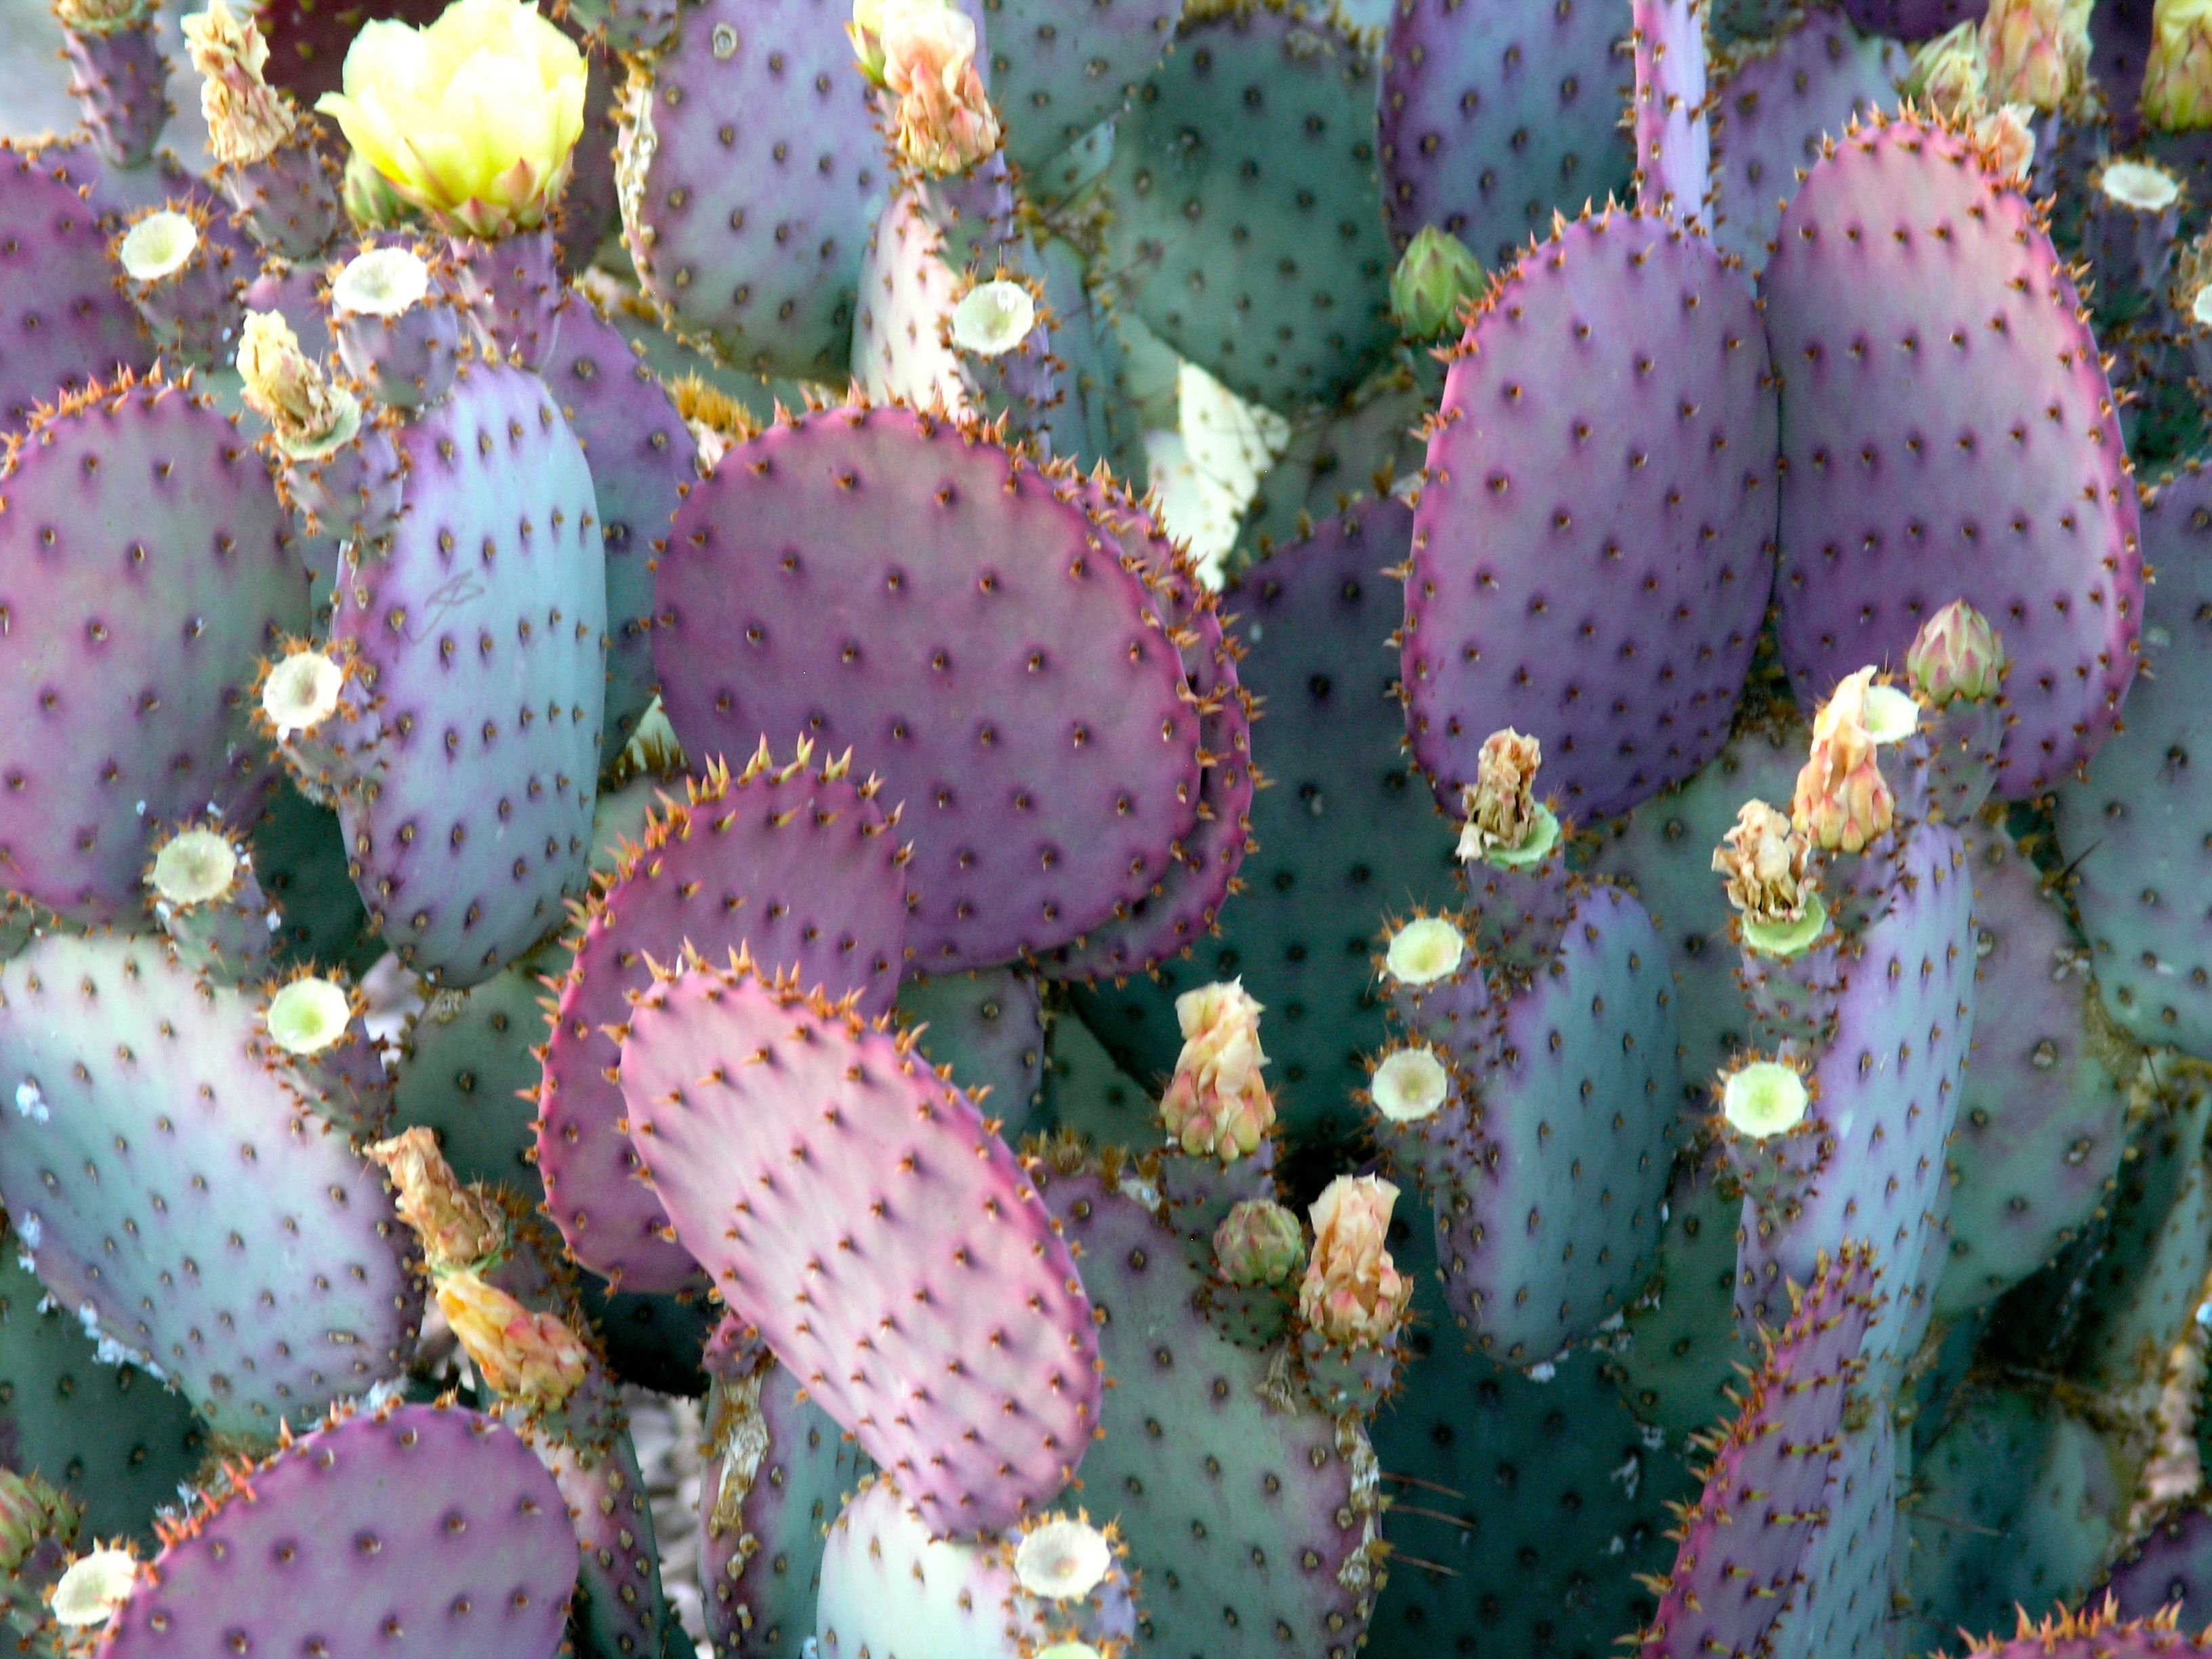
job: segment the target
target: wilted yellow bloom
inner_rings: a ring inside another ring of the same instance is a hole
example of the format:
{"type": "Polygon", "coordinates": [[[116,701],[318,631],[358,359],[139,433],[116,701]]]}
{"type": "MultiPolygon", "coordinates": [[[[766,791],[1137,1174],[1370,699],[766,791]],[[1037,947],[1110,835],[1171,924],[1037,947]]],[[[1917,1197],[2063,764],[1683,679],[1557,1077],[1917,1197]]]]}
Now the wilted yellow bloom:
{"type": "Polygon", "coordinates": [[[567,183],[582,125],[587,67],[575,44],[523,0],[455,0],[436,21],[421,30],[386,20],[366,23],[347,52],[341,93],[325,94],[316,107],[337,119],[349,143],[398,196],[448,232],[489,240],[544,225],[567,183]]]}
{"type": "Polygon", "coordinates": [[[433,1131],[417,1125],[397,1137],[368,1147],[367,1155],[386,1170],[397,1192],[397,1207],[401,1219],[417,1234],[434,1271],[451,1271],[478,1262],[501,1249],[506,1238],[505,1219],[497,1205],[478,1192],[463,1186],[440,1152],[433,1131]]]}
{"type": "Polygon", "coordinates": [[[1823,849],[1856,854],[1887,830],[1894,817],[1894,799],[1876,763],[1875,736],[1869,731],[1867,704],[1875,671],[1869,666],[1844,679],[1814,719],[1810,754],[1797,779],[1790,817],[1796,830],[1823,849]]]}
{"type": "Polygon", "coordinates": [[[219,162],[246,166],[264,160],[292,135],[298,119],[288,97],[267,84],[264,75],[270,51],[252,17],[234,15],[222,0],[209,0],[208,9],[183,18],[182,31],[192,66],[204,78],[201,97],[212,156],[219,162]]]}
{"type": "Polygon", "coordinates": [[[2151,40],[2142,94],[2142,113],[2152,127],[2175,131],[2212,127],[2212,0],[2154,0],[2151,40]]]}
{"type": "Polygon", "coordinates": [[[1726,878],[1726,894],[1732,906],[1749,921],[1775,927],[1800,921],[1814,888],[1807,876],[1808,845],[1788,817],[1762,800],[1753,799],[1741,807],[1737,822],[1724,836],[1723,846],[1713,854],[1712,869],[1726,878]]]}
{"type": "Polygon", "coordinates": [[[331,382],[319,366],[306,356],[293,330],[280,313],[248,311],[241,332],[236,364],[244,380],[243,397],[246,404],[270,422],[280,441],[297,449],[342,440],[349,426],[359,423],[359,407],[350,394],[331,382]]]}
{"type": "Polygon", "coordinates": [[[974,21],[947,0],[857,0],[849,32],[865,73],[898,97],[891,135],[901,157],[926,174],[947,175],[963,172],[997,149],[1002,131],[975,65],[978,40],[974,21]]]}
{"type": "Polygon", "coordinates": [[[550,1314],[534,1313],[520,1302],[467,1270],[441,1276],[434,1284],[437,1304],[487,1387],[495,1393],[536,1408],[557,1409],[584,1381],[590,1352],[562,1320],[550,1314]]]}
{"type": "Polygon", "coordinates": [[[1987,70],[1986,98],[1992,103],[2023,102],[2047,113],[2063,109],[2086,86],[2091,49],[2088,28],[2093,0],[1992,0],[1980,33],[1987,70]]]}
{"type": "Polygon", "coordinates": [[[1177,997],[1176,1008],[1184,1042],[1173,1077],[1160,1105],[1163,1121],[1184,1152],[1192,1156],[1212,1155],[1228,1164],[1255,1151],[1276,1115],[1261,1069],[1267,1061],[1258,1038],[1259,1005],[1243,990],[1240,981],[1212,983],[1177,997]]]}
{"type": "Polygon", "coordinates": [[[1478,781],[1462,791],[1465,823],[1457,848],[1457,858],[1468,862],[1498,850],[1510,851],[1522,848],[1536,823],[1540,809],[1533,793],[1533,782],[1541,763],[1540,741],[1509,728],[1492,733],[1485,741],[1478,755],[1478,781]]]}
{"type": "Polygon", "coordinates": [[[1386,1245],[1389,1224],[1399,1188],[1376,1176],[1336,1177],[1310,1210],[1316,1240],[1300,1291],[1300,1313],[1307,1325],[1331,1341],[1347,1346],[1382,1346],[1401,1323],[1413,1291],[1413,1284],[1398,1271],[1386,1245]]]}

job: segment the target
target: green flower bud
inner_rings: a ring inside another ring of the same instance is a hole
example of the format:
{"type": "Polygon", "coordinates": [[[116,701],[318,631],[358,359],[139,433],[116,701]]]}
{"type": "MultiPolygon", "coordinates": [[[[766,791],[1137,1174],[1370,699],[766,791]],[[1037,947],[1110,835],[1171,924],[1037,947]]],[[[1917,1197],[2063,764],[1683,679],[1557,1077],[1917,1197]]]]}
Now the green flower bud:
{"type": "Polygon", "coordinates": [[[1304,1232],[1296,1216],[1282,1206],[1265,1200],[1238,1202],[1217,1228],[1213,1241],[1218,1268],[1226,1280],[1242,1285],[1288,1283],[1303,1264],[1305,1253],[1304,1232]]]}
{"type": "Polygon", "coordinates": [[[1486,283],[1486,275],[1480,263],[1457,238],[1432,226],[1416,234],[1392,276],[1390,292],[1394,313],[1404,334],[1410,339],[1428,340],[1457,329],[1462,306],[1480,295],[1486,283]]]}

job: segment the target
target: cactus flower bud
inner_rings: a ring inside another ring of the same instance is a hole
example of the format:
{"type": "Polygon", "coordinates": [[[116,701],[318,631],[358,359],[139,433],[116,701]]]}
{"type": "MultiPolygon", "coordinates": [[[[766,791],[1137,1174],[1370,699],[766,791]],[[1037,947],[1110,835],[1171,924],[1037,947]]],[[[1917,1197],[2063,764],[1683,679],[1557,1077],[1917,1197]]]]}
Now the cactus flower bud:
{"type": "Polygon", "coordinates": [[[1932,708],[1941,708],[1957,698],[1978,702],[1997,696],[2007,662],[2001,638],[1984,615],[1961,599],[1941,609],[1921,627],[1905,656],[1906,672],[1912,691],[1932,708]]]}
{"type": "Polygon", "coordinates": [[[1986,60],[1981,43],[1979,22],[1969,20],[1916,46],[1904,89],[1907,95],[1927,103],[1936,112],[1950,118],[1967,118],[1979,113],[1984,106],[1987,86],[1986,60]]]}
{"type": "Polygon", "coordinates": [[[281,446],[297,455],[336,449],[359,430],[360,406],[349,392],[331,382],[320,366],[306,356],[292,328],[279,312],[248,311],[246,317],[237,356],[246,404],[269,422],[281,446]]]}
{"type": "Polygon", "coordinates": [[[1455,330],[1465,306],[1480,294],[1488,278],[1480,261],[1458,238],[1435,226],[1425,226],[1413,238],[1393,273],[1390,285],[1391,307],[1403,333],[1411,340],[1431,340],[1455,330]]]}
{"type": "Polygon", "coordinates": [[[1462,804],[1466,818],[1456,854],[1462,862],[1522,849],[1537,832],[1544,810],[1533,795],[1533,782],[1542,761],[1540,742],[1508,727],[1488,736],[1478,754],[1478,782],[1463,787],[1462,804]]]}
{"type": "Polygon", "coordinates": [[[20,1475],[0,1465],[0,1577],[15,1576],[39,1547],[51,1539],[69,1540],[79,1522],[76,1509],[66,1496],[50,1487],[35,1474],[20,1475]]]}
{"type": "Polygon", "coordinates": [[[2093,0],[1992,0],[1980,32],[1988,71],[1987,96],[1991,102],[2022,102],[2045,112],[2059,112],[2075,98],[2087,83],[2090,54],[2089,21],[2093,0]]]}
{"type": "Polygon", "coordinates": [[[1001,128],[975,65],[978,39],[973,20],[946,0],[857,0],[849,31],[864,73],[897,97],[891,136],[899,156],[926,175],[959,173],[996,150],[1001,141],[1001,128]]]}
{"type": "Polygon", "coordinates": [[[369,1146],[366,1155],[385,1170],[397,1193],[397,1208],[401,1219],[418,1235],[433,1272],[444,1273],[469,1267],[501,1251],[506,1242],[506,1221],[497,1205],[474,1189],[464,1187],[441,1153],[432,1130],[417,1125],[398,1136],[369,1146]]]}
{"type": "Polygon", "coordinates": [[[268,85],[264,76],[270,50],[252,15],[236,16],[222,0],[209,0],[208,9],[182,19],[183,37],[193,67],[203,76],[202,106],[209,132],[210,153],[218,163],[248,165],[265,160],[294,134],[298,118],[287,95],[268,85]]]}
{"type": "Polygon", "coordinates": [[[1824,850],[1856,854],[1890,829],[1894,815],[1894,798],[1875,759],[1877,738],[1869,727],[1869,698],[1875,671],[1870,666],[1842,680],[1814,719],[1810,756],[1799,774],[1790,815],[1795,830],[1824,850]]]}
{"type": "Polygon", "coordinates": [[[1250,1200],[1237,1202],[1214,1231],[1213,1243],[1217,1269],[1226,1281],[1239,1285],[1286,1285],[1305,1261],[1304,1235],[1297,1217],[1285,1206],[1269,1200],[1250,1200]]]}
{"type": "Polygon", "coordinates": [[[1796,1068],[1785,1063],[1756,1060],[1740,1067],[1726,1077],[1722,1091],[1722,1113],[1729,1125],[1738,1133],[1756,1141],[1794,1129],[1804,1118],[1809,1106],[1809,1094],[1803,1078],[1796,1068]]]}
{"type": "Polygon", "coordinates": [[[1378,1176],[1338,1176],[1321,1194],[1310,1211],[1316,1240],[1299,1294],[1300,1314],[1309,1327],[1332,1343],[1347,1346],[1384,1345],[1402,1323],[1413,1286],[1396,1268],[1386,1245],[1388,1228],[1399,1188],[1378,1176]]]}
{"type": "Polygon", "coordinates": [[[1175,1007],[1185,1041],[1159,1110],[1168,1131],[1187,1155],[1212,1155],[1226,1164],[1255,1152],[1275,1118],[1274,1109],[1260,1070],[1267,1063],[1258,1036],[1258,1018],[1263,1008],[1242,988],[1241,980],[1206,985],[1179,996],[1175,1007]]]}
{"type": "Polygon", "coordinates": [[[2172,132],[2212,127],[2212,0],[2154,0],[2150,44],[2143,79],[2141,107],[2145,120],[2154,128],[2172,132]]]}
{"type": "Polygon", "coordinates": [[[1972,135],[1987,166],[2000,181],[2016,184],[2028,180],[2036,155],[2037,140],[2029,119],[2033,112],[2027,106],[2011,102],[1991,109],[1975,118],[1972,135]]]}
{"type": "Polygon", "coordinates": [[[484,1281],[473,1271],[461,1270],[439,1278],[434,1287],[438,1305],[489,1389],[532,1408],[557,1410],[584,1381],[590,1352],[562,1321],[551,1314],[535,1313],[511,1296],[484,1281]]]}
{"type": "Polygon", "coordinates": [[[152,21],[155,9],[151,0],[56,0],[55,13],[64,27],[79,33],[95,35],[110,34],[152,21]]]}
{"type": "Polygon", "coordinates": [[[72,1563],[55,1585],[50,1600],[54,1620],[64,1627],[80,1629],[106,1626],[128,1600],[136,1583],[140,1564],[127,1549],[96,1548],[72,1563]]]}
{"type": "Polygon", "coordinates": [[[1778,931],[1796,929],[1807,917],[1808,905],[1818,906],[1817,883],[1808,875],[1809,846],[1789,817],[1762,800],[1745,802],[1736,821],[1712,856],[1711,868],[1726,878],[1726,896],[1748,927],[1778,931]]]}
{"type": "Polygon", "coordinates": [[[363,156],[395,193],[450,234],[489,240],[544,225],[567,185],[582,125],[587,67],[576,45],[526,0],[454,0],[437,20],[420,29],[394,21],[372,21],[362,27],[346,53],[341,92],[325,94],[315,107],[337,120],[356,155],[363,156]]]}

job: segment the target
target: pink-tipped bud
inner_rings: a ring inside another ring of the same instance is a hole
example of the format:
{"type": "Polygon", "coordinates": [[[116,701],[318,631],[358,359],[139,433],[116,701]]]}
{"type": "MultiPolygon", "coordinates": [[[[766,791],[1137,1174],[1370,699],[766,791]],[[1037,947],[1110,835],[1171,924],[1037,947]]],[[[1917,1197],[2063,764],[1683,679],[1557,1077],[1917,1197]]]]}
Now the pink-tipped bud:
{"type": "Polygon", "coordinates": [[[1816,885],[1808,874],[1808,844],[1788,817],[1763,800],[1747,801],[1712,858],[1711,868],[1726,878],[1726,895],[1731,905],[1748,921],[1767,927],[1789,927],[1802,921],[1816,885]]]}
{"type": "Polygon", "coordinates": [[[2093,0],[1992,0],[1981,29],[1988,75],[1986,94],[1990,103],[2023,103],[2045,112],[2059,112],[2074,100],[2087,82],[2090,52],[2089,22],[2093,0]]]}
{"type": "Polygon", "coordinates": [[[2007,660],[2001,638],[1984,616],[1961,599],[1945,606],[1922,625],[1905,658],[1908,679],[1914,694],[1933,708],[1941,708],[1957,698],[1978,703],[1998,696],[2007,660]]]}
{"type": "Polygon", "coordinates": [[[1536,825],[1540,808],[1534,797],[1533,784],[1541,763],[1540,741],[1509,728],[1491,733],[1478,753],[1478,782],[1462,788],[1462,803],[1465,822],[1456,854],[1462,861],[1471,861],[1498,851],[1511,852],[1523,846],[1536,825]]]}
{"type": "Polygon", "coordinates": [[[1875,738],[1867,726],[1867,702],[1875,671],[1869,667],[1844,679],[1814,719],[1810,754],[1796,781],[1790,817],[1797,832],[1824,850],[1856,854],[1887,831],[1893,822],[1895,800],[1876,763],[1875,738]]]}
{"type": "Polygon", "coordinates": [[[1240,981],[1209,984],[1179,996],[1175,1007],[1185,1041],[1160,1108],[1163,1122],[1182,1152],[1192,1157],[1212,1155],[1227,1164],[1255,1152],[1276,1115],[1261,1070],[1267,1062],[1258,1036],[1258,1018],[1263,1008],[1243,990],[1240,981]]]}
{"type": "Polygon", "coordinates": [[[962,173],[1000,148],[1002,131],[975,65],[978,38],[973,20],[945,0],[861,0],[850,30],[864,71],[897,97],[891,136],[901,158],[925,174],[943,176],[962,173]]]}
{"type": "Polygon", "coordinates": [[[2142,116],[2151,126],[2168,132],[2212,128],[2212,0],[2154,0],[2150,46],[2145,69],[2141,106],[2142,116]]]}
{"type": "Polygon", "coordinates": [[[1237,1203],[1214,1231],[1213,1243],[1217,1268],[1225,1281],[1239,1285],[1287,1285],[1305,1261],[1304,1233],[1293,1212],[1271,1200],[1250,1200],[1237,1203]]]}
{"type": "Polygon", "coordinates": [[[433,1272],[449,1272],[473,1266],[498,1253],[506,1243],[506,1223],[499,1206],[484,1194],[462,1185],[440,1151],[433,1131],[417,1125],[398,1136],[368,1147],[366,1155],[386,1170],[397,1193],[396,1206],[401,1219],[418,1235],[433,1272]]]}
{"type": "Polygon", "coordinates": [[[1300,1291],[1299,1312],[1308,1326],[1334,1344],[1347,1346],[1384,1346],[1402,1323],[1413,1291],[1413,1284],[1398,1271],[1386,1246],[1389,1224],[1399,1188],[1378,1176],[1339,1176],[1324,1190],[1310,1211],[1316,1240],[1300,1291]]]}
{"type": "Polygon", "coordinates": [[[551,1314],[534,1313],[518,1300],[465,1270],[442,1276],[434,1284],[439,1307],[487,1387],[494,1393],[534,1409],[557,1410],[584,1381],[589,1358],[589,1349],[562,1320],[551,1314]]]}

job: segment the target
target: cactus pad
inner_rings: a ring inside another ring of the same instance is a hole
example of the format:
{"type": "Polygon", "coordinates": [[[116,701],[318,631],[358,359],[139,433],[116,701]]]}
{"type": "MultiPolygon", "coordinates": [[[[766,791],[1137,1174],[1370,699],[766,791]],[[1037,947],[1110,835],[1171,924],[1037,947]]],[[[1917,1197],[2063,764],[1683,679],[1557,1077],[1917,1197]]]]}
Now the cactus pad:
{"type": "Polygon", "coordinates": [[[411,1348],[419,1295],[399,1255],[401,1237],[384,1183],[265,1061],[258,996],[203,986],[157,942],[49,937],[8,966],[0,979],[0,1068],[15,1103],[0,1118],[0,1189],[45,1283],[129,1356],[143,1357],[177,1382],[218,1431],[264,1436],[400,1371],[411,1348]]]}
{"type": "Polygon", "coordinates": [[[680,509],[659,564],[655,652],[669,717],[692,756],[750,754],[763,735],[806,734],[879,775],[915,847],[908,946],[921,972],[985,966],[1065,944],[1150,889],[1197,813],[1199,723],[1175,648],[1153,617],[1146,586],[1057,482],[969,430],[895,409],[821,412],[732,449],[680,509]]]}
{"type": "Polygon", "coordinates": [[[558,1644],[579,1555],[561,1494],[528,1447],[493,1419],[459,1407],[413,1406],[352,1415],[292,1443],[264,1464],[232,1474],[227,1495],[183,1521],[113,1620],[101,1649],[118,1659],[253,1653],[359,1655],[388,1650],[404,1638],[487,1659],[550,1659],[558,1644]]]}
{"type": "MultiPolygon", "coordinates": [[[[150,341],[143,340],[137,313],[118,288],[98,208],[72,179],[66,161],[0,142],[0,218],[8,227],[0,242],[0,425],[20,431],[36,406],[125,370],[151,368],[155,354],[150,341]]],[[[97,172],[97,163],[87,155],[76,170],[97,172]]]]}
{"type": "Polygon", "coordinates": [[[1626,895],[1602,887],[1585,893],[1571,914],[1553,965],[1509,1005],[1498,1060],[1481,1081],[1479,1143],[1456,1160],[1456,1191],[1439,1204],[1437,1246],[1449,1303],[1488,1355],[1521,1368],[1543,1361],[1595,1330],[1640,1292],[1656,1256],[1672,1156],[1667,1135],[1681,1097],[1672,986],[1659,936],[1640,906],[1626,895]]]}
{"type": "Polygon", "coordinates": [[[1486,738],[1509,724],[1542,742],[1542,787],[1576,818],[1613,815],[1699,770],[1720,749],[1765,614],[1773,574],[1775,406],[1762,331],[1747,292],[1707,244],[1684,236],[1662,218],[1613,212],[1564,227],[1497,288],[1470,325],[1449,374],[1415,520],[1402,654],[1413,750],[1453,811],[1486,738]],[[1602,492],[1583,487],[1593,471],[1610,482],[1602,492]]]}
{"type": "Polygon", "coordinates": [[[222,414],[194,393],[157,379],[93,390],[41,415],[0,477],[0,715],[14,737],[0,765],[0,860],[7,886],[66,914],[100,922],[139,914],[142,873],[159,827],[210,810],[253,817],[267,772],[246,710],[258,657],[307,623],[307,579],[289,552],[283,515],[260,459],[222,414]]]}
{"type": "Polygon", "coordinates": [[[1243,396],[1283,410],[1340,398],[1391,342],[1387,313],[1391,253],[1380,217],[1374,145],[1375,74],[1364,45],[1327,13],[1295,4],[1225,6],[1188,15],[1168,56],[1119,120],[1105,187],[1113,205],[1106,257],[1123,298],[1169,343],[1243,396]]]}
{"type": "Polygon", "coordinates": [[[1871,662],[1899,664],[1921,623],[1954,599],[1966,598],[2000,630],[2011,668],[2005,687],[2014,719],[2005,737],[1997,793],[2013,797],[2052,783],[2103,744],[2132,677],[2144,588],[2136,503],[2111,392],[2076,297],[2027,199],[1996,184],[1965,137],[1903,118],[1851,134],[1814,168],[1786,211],[1761,286],[1782,390],[1781,650],[1802,705],[1816,705],[1841,678],[1871,662]]]}
{"type": "Polygon", "coordinates": [[[354,641],[368,665],[385,733],[381,782],[343,799],[341,810],[362,900],[386,937],[417,970],[465,987],[487,978],[561,924],[562,899],[583,887],[592,829],[605,692],[605,574],[592,481],[579,445],[538,377],[489,362],[466,366],[447,400],[397,434],[407,465],[406,507],[386,557],[353,563],[332,627],[335,639],[354,641]]]}
{"type": "Polygon", "coordinates": [[[736,780],[720,769],[653,816],[636,850],[623,856],[617,878],[595,900],[559,992],[539,1091],[537,1161],[552,1215],[578,1261],[628,1290],[674,1291],[696,1272],[690,1254],[662,1236],[668,1218],[637,1173],[617,1076],[620,1041],[609,1031],[624,1018],[629,1000],[651,983],[654,957],[666,966],[687,946],[714,961],[744,945],[762,967],[836,997],[855,993],[870,1018],[890,1008],[903,948],[908,896],[901,847],[864,786],[799,762],[774,768],[763,754],[736,780]]]}
{"type": "Polygon", "coordinates": [[[759,1331],[817,1401],[904,1489],[938,1536],[998,1528],[1053,1498],[1073,1478],[1097,1421],[1101,1387],[1091,1310],[1069,1252],[1026,1176],[962,1092],[939,1081],[908,1046],[825,1004],[765,985],[749,968],[727,974],[696,966],[675,980],[656,981],[631,1012],[620,1062],[632,1138],[682,1243],[708,1268],[726,1304],[759,1331]]]}

